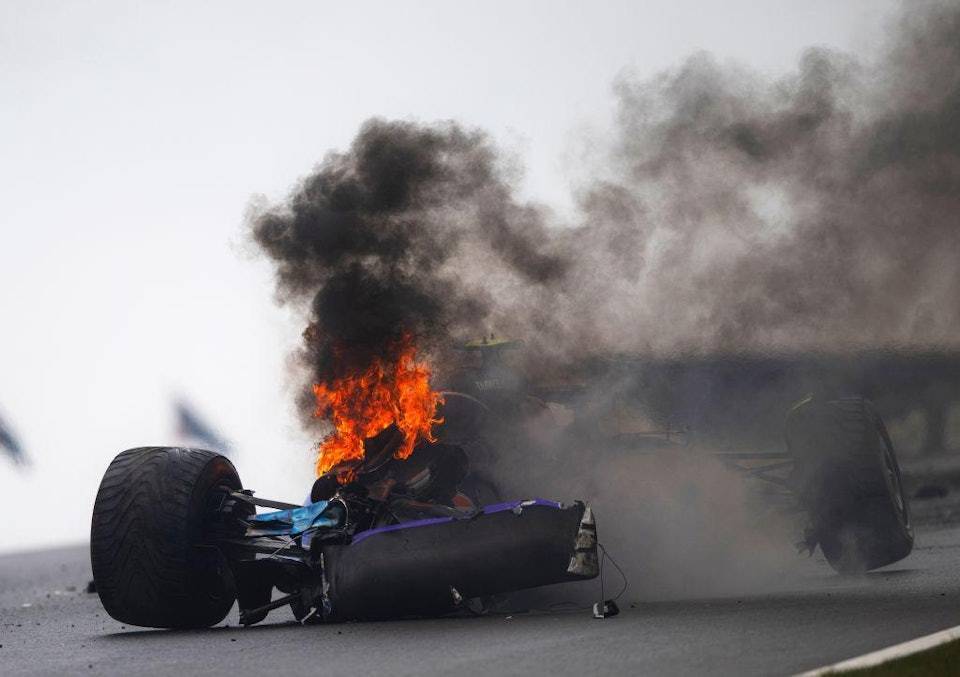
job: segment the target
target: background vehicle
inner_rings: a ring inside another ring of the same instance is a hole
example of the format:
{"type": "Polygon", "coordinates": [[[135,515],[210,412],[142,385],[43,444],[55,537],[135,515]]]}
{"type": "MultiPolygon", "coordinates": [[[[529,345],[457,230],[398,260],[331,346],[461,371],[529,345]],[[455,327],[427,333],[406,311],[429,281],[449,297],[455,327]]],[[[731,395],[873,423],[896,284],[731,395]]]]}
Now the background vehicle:
{"type": "Polygon", "coordinates": [[[746,359],[697,363],[608,361],[567,371],[565,380],[534,379],[516,370],[520,343],[492,340],[468,344],[467,351],[481,355],[453,381],[460,391],[447,394],[458,424],[445,433],[495,467],[497,451],[514,447],[514,454],[536,464],[535,441],[524,437],[525,422],[558,408],[563,409],[563,444],[550,444],[569,453],[556,464],[568,467],[582,449],[601,450],[607,460],[618,455],[656,454],[701,447],[711,449],[707,454],[746,477],[777,486],[808,518],[799,545],[812,553],[819,546],[832,567],[843,574],[866,571],[899,561],[911,552],[914,540],[909,509],[893,441],[874,403],[862,397],[832,395],[860,388],[881,393],[876,363],[861,360],[841,374],[824,361],[798,365],[746,359]],[[788,406],[800,387],[820,391],[788,406]]]}

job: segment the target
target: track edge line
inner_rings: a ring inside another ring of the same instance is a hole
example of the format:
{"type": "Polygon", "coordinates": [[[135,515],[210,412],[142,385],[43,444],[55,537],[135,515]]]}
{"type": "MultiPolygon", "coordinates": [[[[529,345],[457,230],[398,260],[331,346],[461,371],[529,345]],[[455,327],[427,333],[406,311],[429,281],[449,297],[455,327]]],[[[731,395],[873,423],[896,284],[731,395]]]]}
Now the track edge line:
{"type": "Polygon", "coordinates": [[[794,677],[819,677],[832,674],[841,674],[849,671],[875,667],[887,662],[926,651],[955,640],[960,639],[960,626],[955,626],[950,628],[859,656],[798,674],[794,677]]]}

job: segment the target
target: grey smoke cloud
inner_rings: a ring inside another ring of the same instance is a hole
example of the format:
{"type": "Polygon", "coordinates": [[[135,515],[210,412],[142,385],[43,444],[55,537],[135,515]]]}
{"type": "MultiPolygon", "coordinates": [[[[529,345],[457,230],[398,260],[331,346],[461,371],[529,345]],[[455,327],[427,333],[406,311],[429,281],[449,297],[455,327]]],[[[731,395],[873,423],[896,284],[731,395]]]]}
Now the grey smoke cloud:
{"type": "MultiPolygon", "coordinates": [[[[558,223],[547,209],[518,199],[509,164],[484,133],[453,122],[366,121],[348,150],[330,154],[296,186],[285,202],[258,209],[250,221],[254,240],[276,264],[279,301],[306,308],[308,328],[297,359],[304,368],[303,419],[315,424],[309,385],[389,351],[398,336],[409,332],[442,370],[445,344],[491,332],[524,340],[534,361],[549,366],[616,351],[651,356],[729,353],[838,352],[861,349],[957,347],[960,321],[960,8],[952,2],[911,3],[891,25],[890,39],[876,64],[818,47],[805,52],[794,73],[775,81],[700,53],[651,80],[624,75],[616,84],[618,119],[594,175],[578,189],[578,214],[572,223],[558,223]]],[[[783,543],[757,534],[736,477],[710,464],[666,468],[661,460],[618,458],[603,464],[588,450],[557,445],[528,449],[521,464],[512,456],[488,469],[507,489],[582,496],[585,487],[606,514],[630,514],[613,523],[612,538],[627,555],[629,573],[669,592],[737,586],[784,568],[783,543]],[[715,530],[718,500],[723,503],[722,533],[715,530]]]]}
{"type": "Polygon", "coordinates": [[[809,49],[790,76],[771,82],[740,68],[719,66],[708,54],[694,55],[675,70],[641,82],[625,76],[618,84],[619,114],[608,179],[600,188],[588,188],[583,203],[587,219],[580,238],[636,237],[640,241],[631,281],[622,276],[594,277],[578,303],[595,311],[586,328],[606,327],[590,339],[624,350],[735,352],[956,345],[960,323],[956,259],[960,237],[960,193],[957,189],[960,133],[960,10],[955,3],[911,3],[893,25],[894,32],[877,65],[860,65],[851,57],[822,49],[809,49]],[[587,305],[586,298],[605,298],[608,303],[587,305]]]}
{"type": "Polygon", "coordinates": [[[259,210],[252,219],[253,237],[276,264],[280,300],[309,304],[309,327],[301,357],[312,381],[383,348],[402,331],[412,332],[427,350],[460,337],[490,332],[525,339],[540,359],[572,359],[609,350],[658,355],[681,353],[813,351],[955,345],[960,327],[960,184],[960,8],[952,2],[911,3],[893,23],[890,40],[877,63],[864,65],[852,57],[816,47],[805,53],[794,73],[774,81],[700,53],[651,80],[623,76],[617,83],[618,116],[599,176],[590,178],[578,192],[578,222],[556,223],[544,208],[517,199],[506,163],[485,133],[450,122],[432,124],[369,120],[346,152],[329,154],[294,190],[286,202],[259,210]],[[331,359],[335,345],[351,345],[348,358],[331,359]]]}

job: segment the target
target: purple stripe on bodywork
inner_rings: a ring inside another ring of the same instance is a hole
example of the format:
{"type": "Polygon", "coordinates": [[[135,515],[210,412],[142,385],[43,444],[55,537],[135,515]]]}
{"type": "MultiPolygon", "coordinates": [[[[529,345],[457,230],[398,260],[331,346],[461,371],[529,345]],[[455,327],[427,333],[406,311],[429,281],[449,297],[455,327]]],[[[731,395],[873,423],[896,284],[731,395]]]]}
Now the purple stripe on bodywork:
{"type": "MultiPolygon", "coordinates": [[[[456,521],[451,517],[436,517],[395,524],[365,531],[354,536],[352,543],[357,543],[372,535],[405,529],[445,523],[456,521]]],[[[519,500],[489,505],[482,508],[482,514],[490,514],[515,509],[520,506],[526,507],[534,505],[548,507],[555,509],[562,509],[563,504],[538,498],[529,500],[519,500]]]]}
{"type": "Polygon", "coordinates": [[[382,533],[423,526],[452,522],[455,519],[451,517],[437,517],[424,519],[376,528],[362,532],[354,536],[352,543],[356,543],[361,541],[372,535],[382,533]]]}

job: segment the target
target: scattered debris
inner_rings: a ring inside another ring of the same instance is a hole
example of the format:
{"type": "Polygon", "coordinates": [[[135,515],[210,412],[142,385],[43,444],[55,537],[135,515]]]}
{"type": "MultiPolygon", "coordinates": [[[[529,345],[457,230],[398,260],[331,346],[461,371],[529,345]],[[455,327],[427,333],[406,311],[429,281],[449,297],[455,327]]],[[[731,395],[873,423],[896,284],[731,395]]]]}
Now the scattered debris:
{"type": "Polygon", "coordinates": [[[599,619],[611,617],[618,615],[620,611],[618,606],[614,600],[609,599],[602,602],[598,602],[593,605],[593,617],[599,619]]]}

